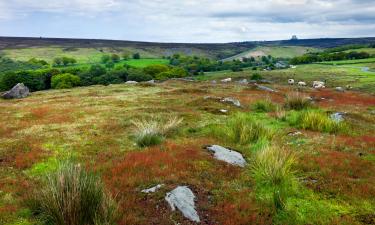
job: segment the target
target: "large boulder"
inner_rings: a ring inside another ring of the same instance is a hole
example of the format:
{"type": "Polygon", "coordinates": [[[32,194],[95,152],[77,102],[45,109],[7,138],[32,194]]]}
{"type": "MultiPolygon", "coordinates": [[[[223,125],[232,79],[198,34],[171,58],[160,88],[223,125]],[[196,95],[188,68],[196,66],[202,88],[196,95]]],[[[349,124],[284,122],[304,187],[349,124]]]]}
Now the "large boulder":
{"type": "Polygon", "coordinates": [[[214,145],[206,147],[209,151],[214,153],[214,158],[218,159],[218,160],[226,162],[232,165],[241,166],[239,167],[244,167],[246,166],[246,162],[242,155],[238,152],[234,151],[231,150],[218,145],[214,145]]]}
{"type": "Polygon", "coordinates": [[[11,90],[8,91],[3,94],[2,93],[2,98],[7,99],[18,99],[27,97],[30,93],[29,88],[27,87],[22,83],[18,83],[18,84],[14,86],[11,90]]]}
{"type": "Polygon", "coordinates": [[[165,199],[171,207],[172,211],[176,211],[176,207],[179,211],[181,211],[184,216],[185,217],[194,222],[200,222],[200,219],[198,214],[195,208],[195,196],[193,192],[186,186],[179,186],[173,190],[172,191],[167,193],[165,199]]]}

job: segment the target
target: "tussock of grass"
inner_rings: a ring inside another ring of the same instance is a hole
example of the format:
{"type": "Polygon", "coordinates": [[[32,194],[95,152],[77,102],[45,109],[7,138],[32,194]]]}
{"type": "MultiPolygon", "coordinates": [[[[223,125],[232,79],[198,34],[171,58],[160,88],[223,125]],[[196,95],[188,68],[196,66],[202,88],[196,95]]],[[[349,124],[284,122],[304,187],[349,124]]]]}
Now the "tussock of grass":
{"type": "Polygon", "coordinates": [[[309,98],[306,96],[302,94],[298,93],[293,93],[295,94],[288,94],[286,98],[284,107],[289,110],[301,110],[311,108],[312,104],[309,98]]]}
{"type": "Polygon", "coordinates": [[[138,146],[143,147],[155,145],[160,144],[164,139],[167,136],[174,132],[182,122],[183,118],[173,117],[168,118],[170,119],[164,120],[153,118],[146,120],[133,120],[132,122],[136,129],[135,135],[136,137],[136,142],[138,146]]]}
{"type": "Polygon", "coordinates": [[[224,138],[231,142],[242,145],[247,144],[254,143],[261,139],[270,140],[274,135],[274,130],[268,127],[262,123],[258,121],[255,117],[250,114],[242,113],[237,113],[228,120],[225,125],[211,127],[211,131],[215,136],[224,138]]]}
{"type": "Polygon", "coordinates": [[[346,123],[344,122],[338,122],[333,120],[324,112],[320,110],[304,110],[304,111],[297,113],[295,112],[290,115],[288,120],[291,125],[296,126],[303,129],[322,132],[332,133],[336,133],[345,132],[348,128],[346,123]]]}
{"type": "Polygon", "coordinates": [[[41,189],[36,190],[30,202],[34,213],[46,224],[67,225],[80,225],[84,224],[103,225],[108,225],[115,224],[117,209],[116,204],[105,189],[104,184],[100,181],[99,177],[92,173],[86,171],[81,166],[68,162],[63,162],[55,172],[48,175],[46,181],[41,189]]]}
{"type": "Polygon", "coordinates": [[[280,210],[284,208],[286,200],[289,196],[292,191],[295,181],[293,166],[296,160],[295,156],[289,151],[282,149],[278,149],[275,147],[266,147],[256,153],[252,163],[251,173],[256,183],[259,192],[264,192],[266,201],[272,202],[273,206],[276,210],[280,210]]]}
{"type": "Polygon", "coordinates": [[[275,104],[273,104],[271,100],[267,99],[265,100],[261,100],[256,102],[252,105],[252,109],[257,112],[274,112],[277,108],[275,104]]]}

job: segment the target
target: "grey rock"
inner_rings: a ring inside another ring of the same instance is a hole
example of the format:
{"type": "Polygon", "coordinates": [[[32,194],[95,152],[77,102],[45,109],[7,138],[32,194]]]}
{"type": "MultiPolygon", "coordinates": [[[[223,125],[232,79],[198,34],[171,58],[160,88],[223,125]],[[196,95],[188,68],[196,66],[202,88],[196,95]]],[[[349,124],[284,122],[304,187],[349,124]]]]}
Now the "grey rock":
{"type": "Polygon", "coordinates": [[[259,83],[270,84],[272,84],[272,81],[264,79],[260,80],[259,79],[259,83]]]}
{"type": "Polygon", "coordinates": [[[147,189],[142,190],[141,192],[144,193],[153,193],[157,191],[159,189],[165,185],[163,184],[159,184],[155,186],[147,189]]]}
{"type": "Polygon", "coordinates": [[[30,93],[29,89],[22,83],[18,83],[18,84],[14,86],[11,90],[8,91],[3,94],[2,93],[2,98],[7,99],[18,99],[27,97],[30,93]]]}
{"type": "Polygon", "coordinates": [[[230,103],[234,105],[234,106],[241,107],[241,105],[240,101],[234,98],[228,97],[223,99],[222,98],[221,102],[230,103]]]}
{"type": "Polygon", "coordinates": [[[296,132],[292,132],[288,133],[288,136],[297,136],[302,135],[302,132],[298,131],[294,131],[296,132]]]}
{"type": "Polygon", "coordinates": [[[335,90],[339,92],[343,92],[346,90],[342,87],[336,87],[335,90]]]}
{"type": "Polygon", "coordinates": [[[243,79],[237,82],[240,84],[246,85],[249,84],[249,83],[247,79],[243,79]]]}
{"type": "Polygon", "coordinates": [[[265,86],[260,85],[256,85],[259,90],[261,90],[271,92],[277,92],[277,91],[265,86]]]}
{"type": "Polygon", "coordinates": [[[179,186],[173,190],[172,191],[167,193],[165,199],[171,207],[172,211],[176,211],[176,207],[179,211],[181,211],[184,216],[185,217],[194,222],[200,222],[200,219],[198,214],[195,208],[195,196],[193,192],[186,186],[179,186]]]}
{"type": "Polygon", "coordinates": [[[341,122],[345,119],[344,118],[345,113],[339,112],[331,114],[330,118],[336,122],[341,122]]]}
{"type": "Polygon", "coordinates": [[[217,82],[218,81],[214,80],[210,82],[213,84],[217,84],[217,82]]]}
{"type": "Polygon", "coordinates": [[[154,84],[155,82],[155,80],[148,80],[150,81],[146,81],[146,83],[154,84]]]}
{"type": "Polygon", "coordinates": [[[226,162],[232,165],[241,166],[239,167],[244,167],[246,166],[246,162],[242,155],[239,152],[233,151],[218,145],[213,145],[206,148],[209,150],[209,151],[214,153],[214,158],[218,159],[218,160],[226,162]]]}

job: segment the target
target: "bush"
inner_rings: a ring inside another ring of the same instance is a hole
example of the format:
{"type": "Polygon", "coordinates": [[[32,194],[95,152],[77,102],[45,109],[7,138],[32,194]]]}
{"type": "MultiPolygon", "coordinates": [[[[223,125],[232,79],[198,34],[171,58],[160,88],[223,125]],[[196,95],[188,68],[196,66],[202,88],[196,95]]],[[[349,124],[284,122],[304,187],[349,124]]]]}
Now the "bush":
{"type": "Polygon", "coordinates": [[[261,140],[271,140],[274,135],[274,130],[265,126],[265,125],[257,121],[255,117],[249,114],[241,113],[237,113],[229,119],[225,125],[218,126],[214,126],[212,131],[216,136],[224,138],[234,143],[241,144],[241,145],[246,144],[254,143],[261,140]]]}
{"type": "Polygon", "coordinates": [[[137,120],[131,121],[136,128],[135,136],[136,138],[136,142],[138,146],[143,147],[155,145],[159,144],[163,141],[165,137],[169,135],[182,123],[182,119],[176,117],[172,117],[167,120],[163,120],[151,118],[150,120],[137,120]]]}
{"type": "Polygon", "coordinates": [[[80,78],[77,76],[70,74],[66,73],[64,74],[60,74],[52,77],[51,83],[51,87],[54,89],[60,89],[71,88],[79,85],[80,83],[80,78]]]}
{"type": "Polygon", "coordinates": [[[274,147],[266,147],[257,152],[252,162],[251,173],[255,181],[257,188],[257,192],[265,198],[262,199],[271,202],[275,209],[279,210],[284,208],[286,200],[291,193],[293,193],[293,188],[295,181],[294,171],[293,166],[296,160],[295,156],[289,151],[282,149],[278,149],[274,147]]]}
{"type": "Polygon", "coordinates": [[[130,70],[129,68],[127,80],[130,81],[135,81],[139,82],[148,81],[153,79],[153,77],[149,75],[144,73],[143,70],[139,69],[131,68],[130,70]]]}
{"type": "Polygon", "coordinates": [[[165,65],[151,65],[149,66],[148,66],[143,69],[145,73],[153,77],[157,77],[155,76],[163,72],[169,71],[171,69],[167,66],[165,65]]]}
{"type": "Polygon", "coordinates": [[[285,102],[284,106],[286,109],[293,110],[301,110],[310,108],[312,105],[311,100],[307,97],[301,94],[297,93],[295,94],[291,94],[287,96],[285,102]]]}
{"type": "Polygon", "coordinates": [[[56,74],[60,72],[59,71],[55,69],[49,69],[45,70],[34,70],[15,72],[10,72],[3,75],[0,82],[0,88],[3,90],[8,90],[18,83],[24,83],[31,91],[35,91],[44,90],[50,88],[51,77],[56,74]]]}
{"type": "Polygon", "coordinates": [[[275,104],[274,104],[268,99],[266,100],[260,100],[256,102],[252,105],[252,109],[255,111],[260,112],[274,112],[276,109],[277,108],[275,104]]]}
{"type": "MultiPolygon", "coordinates": [[[[251,77],[250,79],[253,80],[261,80],[264,78],[258,73],[254,73],[251,77]]],[[[255,71],[256,69],[256,68],[255,66],[253,69],[253,71],[255,67],[255,71]]]]}
{"type": "Polygon", "coordinates": [[[299,128],[315,131],[331,133],[335,133],[344,132],[348,129],[346,122],[337,122],[331,119],[325,112],[318,110],[306,110],[298,113],[295,112],[290,115],[287,119],[291,125],[295,126],[299,128]]]}
{"type": "Polygon", "coordinates": [[[133,53],[133,59],[140,59],[141,57],[139,53],[135,53],[134,55],[133,53]]]}
{"type": "Polygon", "coordinates": [[[39,217],[45,224],[67,225],[98,224],[103,224],[110,225],[115,223],[117,212],[117,208],[116,204],[105,189],[104,185],[100,180],[98,176],[92,173],[88,172],[79,165],[67,162],[60,165],[56,172],[49,174],[43,184],[43,187],[35,191],[30,203],[33,213],[39,217]]]}

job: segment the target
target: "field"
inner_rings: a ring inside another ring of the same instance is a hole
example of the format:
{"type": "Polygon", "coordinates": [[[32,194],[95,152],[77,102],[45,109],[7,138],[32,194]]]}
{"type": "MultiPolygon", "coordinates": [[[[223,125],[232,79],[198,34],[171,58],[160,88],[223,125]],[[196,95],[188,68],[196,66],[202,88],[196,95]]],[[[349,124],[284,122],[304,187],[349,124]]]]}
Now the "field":
{"type": "Polygon", "coordinates": [[[357,60],[362,63],[352,65],[348,64],[338,65],[311,64],[298,66],[294,69],[291,68],[283,70],[265,71],[244,70],[243,72],[237,72],[235,73],[227,71],[207,73],[203,76],[198,77],[199,80],[216,79],[222,79],[227,77],[250,78],[254,73],[258,73],[277,83],[287,83],[288,78],[307,82],[311,85],[312,81],[319,80],[326,80],[328,86],[334,88],[334,87],[350,85],[355,89],[374,94],[375,92],[375,71],[372,70],[375,68],[375,63],[371,62],[371,60],[364,60],[364,62],[369,61],[372,63],[365,63],[361,60],[357,60]],[[370,71],[363,71],[367,66],[370,71]]]}
{"type": "MultiPolygon", "coordinates": [[[[153,85],[126,85],[94,86],[63,90],[36,92],[26,99],[5,101],[0,99],[0,220],[0,224],[11,225],[19,224],[26,225],[39,224],[26,203],[30,192],[37,189],[43,176],[56,168],[59,160],[73,159],[89,169],[99,173],[105,184],[120,206],[118,224],[192,224],[178,212],[172,212],[164,199],[165,193],[180,185],[188,185],[197,196],[196,205],[202,224],[375,224],[375,143],[374,96],[357,92],[340,93],[330,89],[318,91],[307,88],[300,90],[300,94],[318,99],[312,105],[327,113],[345,112],[345,122],[351,132],[344,129],[336,134],[302,128],[292,122],[294,117],[301,112],[283,108],[286,96],[295,93],[297,89],[282,85],[271,85],[278,93],[263,92],[248,86],[234,83],[224,84],[213,84],[209,81],[186,82],[180,81],[168,81],[153,85]],[[258,153],[265,144],[293,152],[296,158],[293,166],[296,179],[290,180],[289,194],[283,194],[283,208],[275,209],[268,197],[273,193],[267,184],[262,184],[258,177],[253,175],[253,163],[258,153]],[[131,121],[144,118],[168,118],[171,114],[184,119],[180,127],[161,144],[143,148],[135,144],[135,128],[131,121]],[[265,141],[246,141],[243,136],[238,142],[221,129],[229,129],[236,118],[253,118],[275,134],[271,137],[265,136],[265,141]],[[216,160],[203,146],[212,144],[229,147],[243,154],[248,164],[244,169],[216,160]],[[237,107],[211,99],[204,99],[205,96],[237,98],[243,107],[237,107]],[[259,101],[265,99],[282,110],[259,111],[259,101]],[[141,190],[161,183],[166,184],[157,193],[143,194],[141,190]],[[287,135],[296,131],[301,131],[301,135],[287,135]],[[226,109],[229,113],[221,113],[219,109],[226,109]],[[287,119],[282,119],[283,112],[287,119]]],[[[267,80],[279,73],[295,73],[305,77],[310,75],[304,73],[308,67],[302,66],[293,71],[261,73],[267,80]]],[[[309,65],[311,75],[326,69],[323,65],[309,65]]]]}
{"type": "Polygon", "coordinates": [[[165,59],[143,59],[135,60],[137,59],[133,59],[131,60],[127,60],[123,63],[133,67],[142,68],[152,65],[165,65],[169,64],[169,60],[165,59]]]}
{"type": "Polygon", "coordinates": [[[300,56],[309,52],[315,52],[320,50],[316,48],[297,46],[260,46],[248,51],[244,52],[235,56],[225,59],[226,60],[240,59],[244,57],[248,58],[253,57],[255,58],[265,56],[271,55],[272,57],[279,58],[292,58],[298,56],[300,56]]]}

